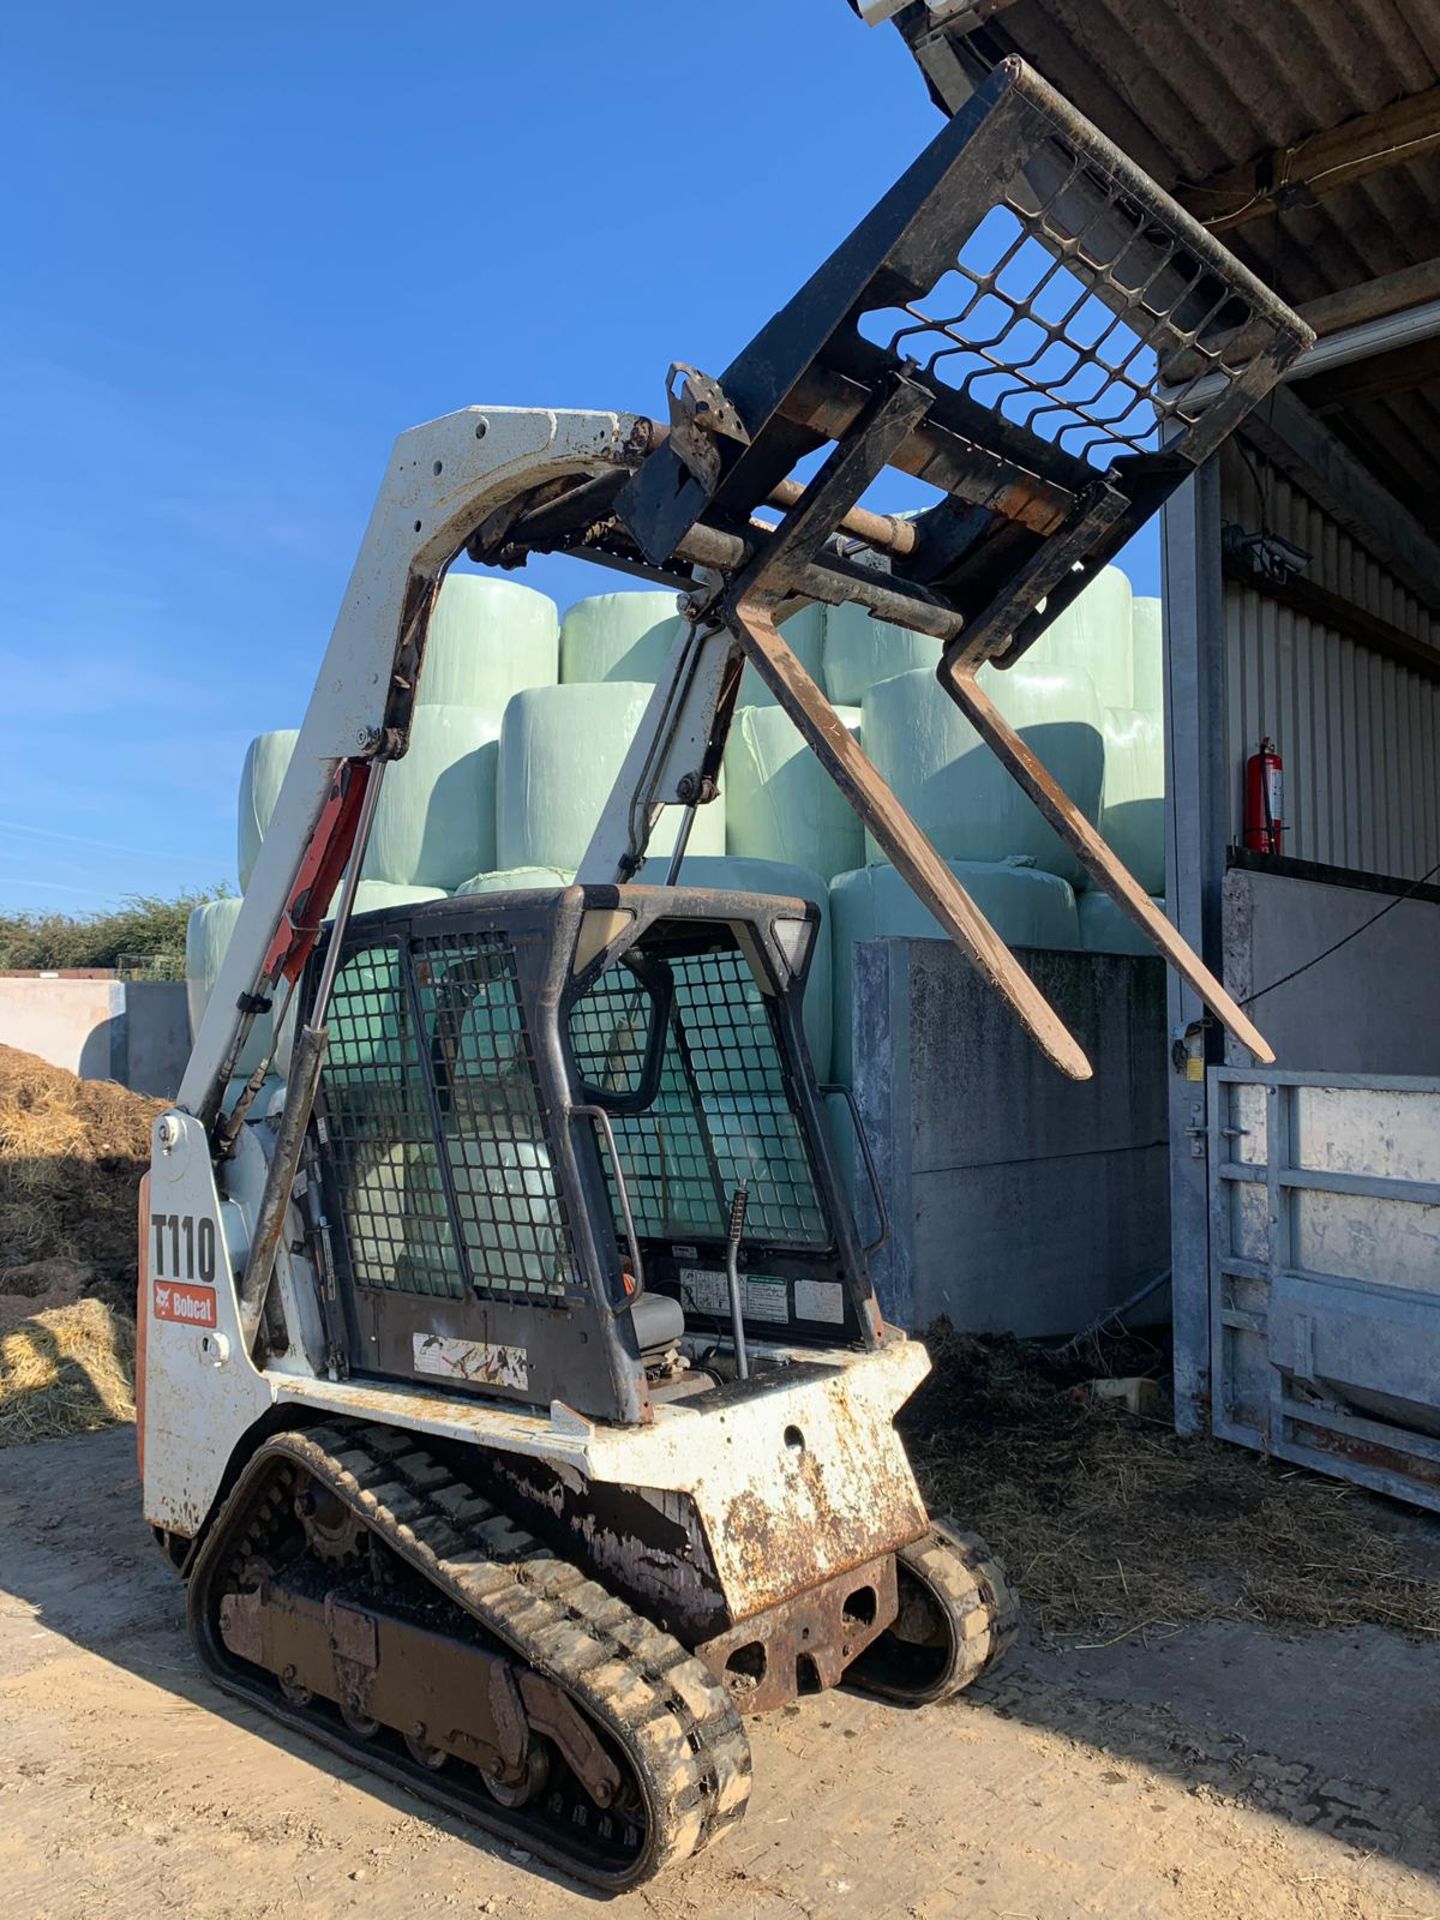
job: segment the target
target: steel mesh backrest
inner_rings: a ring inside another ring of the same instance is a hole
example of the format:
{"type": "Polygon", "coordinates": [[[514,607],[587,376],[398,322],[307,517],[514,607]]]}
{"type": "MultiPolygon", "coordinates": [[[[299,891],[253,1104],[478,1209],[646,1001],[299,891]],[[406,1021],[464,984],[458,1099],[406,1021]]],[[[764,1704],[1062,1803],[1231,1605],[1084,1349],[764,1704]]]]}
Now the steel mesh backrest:
{"type": "Polygon", "coordinates": [[[863,338],[917,364],[927,377],[1102,472],[1120,455],[1156,452],[1200,418],[1197,384],[1207,377],[1206,397],[1213,401],[1216,375],[1226,383],[1244,368],[1245,355],[1226,356],[1252,312],[1229,285],[1124,189],[1055,141],[1005,185],[995,204],[961,240],[952,266],[923,293],[898,306],[866,310],[857,324],[863,338]],[[1166,384],[1170,364],[1186,368],[1184,379],[1166,384]]]}
{"type": "MultiPolygon", "coordinates": [[[[646,1113],[611,1117],[638,1231],[649,1237],[723,1236],[730,1194],[742,1179],[749,1184],[749,1236],[797,1246],[828,1246],[830,1235],[805,1136],[792,1104],[779,1047],[767,1006],[742,955],[720,951],[673,961],[674,1000],[657,1096],[646,1113]]],[[[612,968],[574,1005],[568,1022],[575,1060],[591,1092],[632,1092],[639,1086],[648,1015],[636,1005],[636,984],[629,975],[612,968]]]]}

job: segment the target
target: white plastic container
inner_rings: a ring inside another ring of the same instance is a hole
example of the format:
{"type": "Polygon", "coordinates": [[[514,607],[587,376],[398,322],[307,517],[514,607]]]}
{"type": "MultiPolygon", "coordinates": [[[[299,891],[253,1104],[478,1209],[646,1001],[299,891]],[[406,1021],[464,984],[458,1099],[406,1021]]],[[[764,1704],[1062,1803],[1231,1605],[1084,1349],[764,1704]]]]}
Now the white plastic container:
{"type": "MultiPolygon", "coordinates": [[[[928,671],[916,671],[878,683],[867,690],[862,711],[862,735],[868,756],[943,858],[993,864],[1017,855],[1078,885],[1085,871],[928,671]]],[[[1104,765],[1103,714],[1088,676],[1080,670],[1031,664],[1028,657],[1008,672],[982,668],[983,683],[992,699],[1091,823],[1099,823],[1104,765]]],[[[866,837],[870,861],[883,860],[882,850],[866,837]]]]}
{"type": "Polygon", "coordinates": [[[680,624],[677,617],[677,594],[664,591],[632,591],[593,596],[575,602],[565,613],[560,627],[560,679],[562,684],[616,681],[653,684],[659,677],[680,624]]]}
{"type": "Polygon", "coordinates": [[[1164,813],[1164,748],[1163,723],[1160,714],[1140,710],[1107,708],[1104,715],[1105,747],[1105,773],[1100,827],[1103,836],[1149,894],[1163,893],[1165,885],[1164,813]]]}
{"type": "MultiPolygon", "coordinates": [[[[829,888],[835,1020],[832,1059],[833,1079],[848,1086],[853,1080],[852,1009],[853,946],[856,942],[884,938],[949,938],[900,874],[890,865],[874,865],[837,877],[829,888]]],[[[947,865],[1002,938],[1012,947],[1072,950],[1080,945],[1075,894],[1065,880],[1040,868],[1021,864],[950,861],[947,865]]]]}
{"type": "Polygon", "coordinates": [[[547,596],[519,583],[452,571],[443,582],[429,631],[417,697],[420,706],[469,707],[490,715],[497,726],[509,697],[523,688],[557,683],[559,622],[556,606],[547,596]]]}
{"type": "MultiPolygon", "coordinates": [[[[681,886],[772,895],[809,900],[820,909],[821,919],[805,991],[804,1024],[817,1078],[823,1082],[829,1077],[831,1061],[832,1003],[832,963],[828,921],[828,887],[821,876],[789,864],[755,859],[700,856],[687,852],[678,878],[681,886]]],[[[664,867],[653,860],[643,863],[634,883],[638,885],[662,885],[666,876],[664,867]]]]}
{"type": "Polygon", "coordinates": [[[256,861],[299,735],[298,729],[284,729],[265,733],[253,738],[247,749],[240,777],[237,826],[237,866],[242,893],[249,886],[256,861]]]}
{"type": "MultiPolygon", "coordinates": [[[[1092,889],[1078,897],[1077,910],[1081,946],[1090,952],[1158,957],[1158,951],[1108,895],[1098,889],[1092,889]]],[[[1154,898],[1154,904],[1164,911],[1164,898],[1154,898]]]]}
{"type": "Polygon", "coordinates": [[[1132,591],[1128,577],[1117,566],[1106,567],[1023,656],[1023,662],[1048,665],[1088,673],[1102,706],[1127,707],[1138,704],[1133,680],[1132,591]]]}
{"type": "MultiPolygon", "coordinates": [[[[864,858],[864,834],[859,818],[781,707],[744,707],[735,716],[724,759],[727,850],[732,857],[783,861],[826,878],[860,865],[864,858]]],[[[836,708],[837,714],[855,738],[860,738],[861,716],[858,708],[836,708]]]]}
{"type": "Polygon", "coordinates": [[[823,649],[824,686],[830,700],[838,706],[859,706],[868,687],[901,673],[923,669],[934,675],[942,650],[940,640],[870,617],[866,609],[854,602],[826,609],[823,649]]]}
{"type": "Polygon", "coordinates": [[[401,886],[428,886],[450,891],[476,872],[495,867],[495,801],[499,753],[499,726],[495,716],[471,707],[423,705],[415,709],[409,748],[404,757],[386,768],[362,877],[401,886]]]}
{"type": "MultiPolygon", "coordinates": [[[[456,882],[483,871],[538,866],[573,872],[579,867],[653,690],[643,683],[607,682],[531,690],[517,694],[506,709],[500,742],[495,857],[473,861],[456,882]]],[[[689,845],[694,854],[720,854],[725,850],[725,812],[723,796],[698,808],[689,845]]],[[[666,808],[649,846],[653,855],[672,851],[682,814],[678,807],[666,808]]]]}
{"type": "Polygon", "coordinates": [[[1133,703],[1136,708],[1160,714],[1164,706],[1163,643],[1162,601],[1158,598],[1136,596],[1132,603],[1132,657],[1133,703]]]}

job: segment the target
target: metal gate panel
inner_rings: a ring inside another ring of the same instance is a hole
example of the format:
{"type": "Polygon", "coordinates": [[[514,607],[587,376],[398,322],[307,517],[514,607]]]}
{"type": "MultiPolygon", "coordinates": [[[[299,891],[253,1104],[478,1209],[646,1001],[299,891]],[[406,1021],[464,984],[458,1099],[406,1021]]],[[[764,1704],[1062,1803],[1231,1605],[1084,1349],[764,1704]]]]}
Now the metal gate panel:
{"type": "Polygon", "coordinates": [[[1212,1428],[1218,1436],[1440,1511],[1440,1081],[1218,1067],[1209,1072],[1212,1428]]]}

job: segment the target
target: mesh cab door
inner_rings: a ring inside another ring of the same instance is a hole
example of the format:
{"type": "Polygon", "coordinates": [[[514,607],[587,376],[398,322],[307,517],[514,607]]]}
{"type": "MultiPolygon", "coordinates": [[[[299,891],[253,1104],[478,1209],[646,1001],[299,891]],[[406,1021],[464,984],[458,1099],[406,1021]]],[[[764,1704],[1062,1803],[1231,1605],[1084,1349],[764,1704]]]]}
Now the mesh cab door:
{"type": "Polygon", "coordinates": [[[356,928],[339,967],[329,1014],[329,1042],[317,1110],[337,1273],[345,1303],[352,1370],[547,1405],[555,1399],[602,1418],[638,1418],[643,1377],[616,1337],[615,1324],[570,1229],[576,1189],[569,1142],[555,1134],[542,1086],[516,943],[505,932],[428,923],[382,933],[356,928]]]}

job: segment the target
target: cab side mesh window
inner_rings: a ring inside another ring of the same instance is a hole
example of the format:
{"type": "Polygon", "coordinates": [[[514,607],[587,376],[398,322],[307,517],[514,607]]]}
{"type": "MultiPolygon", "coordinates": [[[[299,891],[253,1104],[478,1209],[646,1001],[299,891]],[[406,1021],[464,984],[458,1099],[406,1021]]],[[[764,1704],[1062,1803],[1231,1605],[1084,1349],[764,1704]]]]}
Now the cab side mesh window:
{"type": "MultiPolygon", "coordinates": [[[[673,960],[674,998],[658,1092],[646,1112],[611,1115],[637,1231],[648,1238],[720,1237],[724,1235],[730,1194],[743,1179],[749,1187],[748,1234],[781,1244],[826,1247],[831,1238],[802,1126],[792,1103],[768,1006],[742,954],[728,950],[673,960]]],[[[649,1010],[637,1000],[637,982],[622,966],[608,969],[569,1010],[569,1033],[575,1061],[588,1092],[615,1096],[639,1089],[649,1010]]],[[[606,1174],[615,1200],[613,1174],[606,1155],[606,1174]]]]}
{"type": "Polygon", "coordinates": [[[534,1057],[524,1019],[511,942],[503,935],[440,936],[415,942],[413,962],[422,1022],[461,1237],[476,1290],[483,1294],[563,1295],[569,1275],[568,1233],[536,1087],[534,1057]]]}
{"type": "Polygon", "coordinates": [[[351,953],[339,967],[327,1019],[329,1035],[321,1092],[345,1241],[356,1285],[462,1299],[465,1289],[456,1255],[424,1077],[413,1030],[402,953],[397,943],[351,953]]]}

